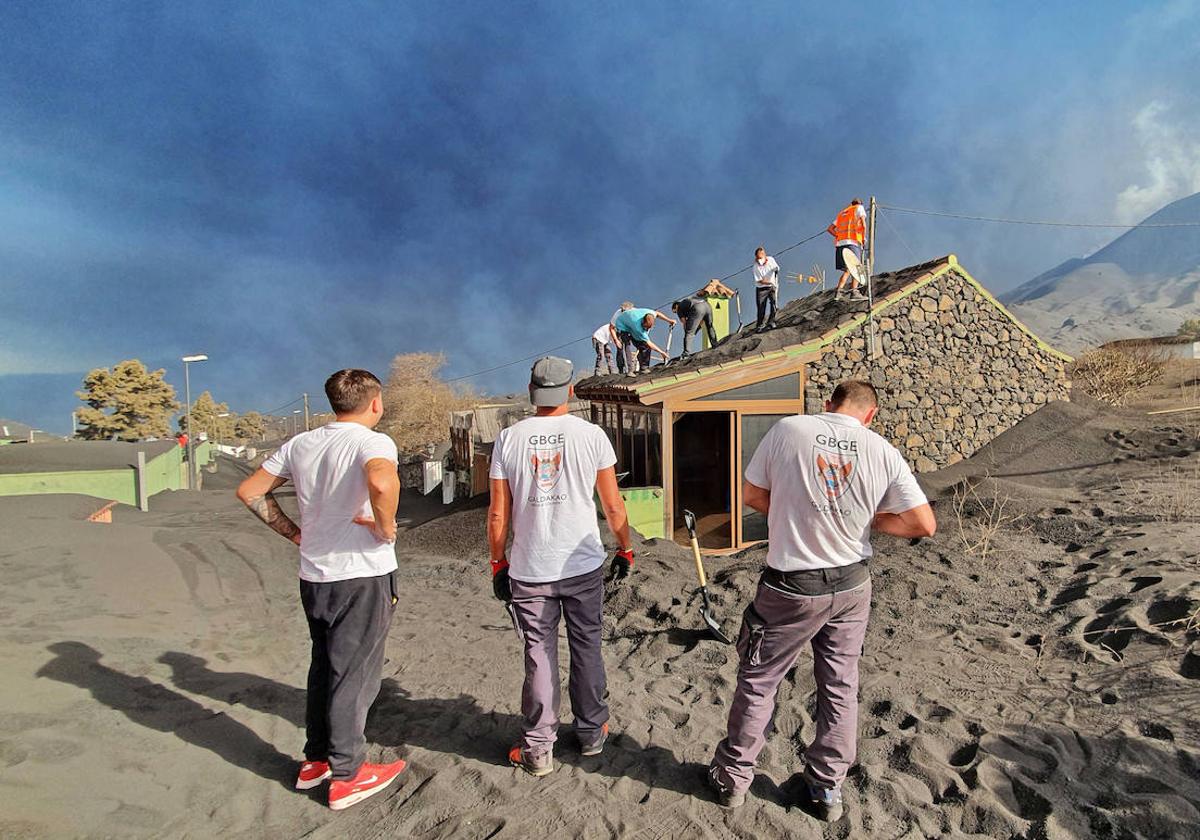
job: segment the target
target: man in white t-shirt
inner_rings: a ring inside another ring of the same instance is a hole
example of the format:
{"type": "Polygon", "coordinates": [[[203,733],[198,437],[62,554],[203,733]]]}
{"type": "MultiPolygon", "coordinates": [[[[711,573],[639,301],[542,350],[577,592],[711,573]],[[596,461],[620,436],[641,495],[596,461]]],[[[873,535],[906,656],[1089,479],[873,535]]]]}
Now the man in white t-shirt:
{"type": "Polygon", "coordinates": [[[616,459],[610,440],[599,427],[568,413],[573,368],[568,360],[547,356],[533,364],[529,394],[537,413],[500,432],[495,443],[491,463],[488,533],[495,596],[510,607],[523,639],[525,671],[522,699],[523,735],[508,755],[511,763],[538,777],[553,771],[552,753],[557,734],[560,697],[558,643],[560,617],[565,618],[570,656],[569,695],[582,755],[600,754],[608,734],[605,669],[601,653],[601,616],[603,603],[605,550],[599,532],[594,496],[598,494],[608,525],[620,544],[611,566],[614,578],[625,578],[634,564],[627,516],[614,471],[616,459]],[[512,549],[505,553],[511,523],[512,549]]]}
{"type": "Polygon", "coordinates": [[[774,328],[778,301],[779,275],[780,269],[774,258],[767,255],[763,247],[758,247],[755,253],[755,261],[752,268],[755,286],[757,309],[756,331],[764,328],[764,318],[766,328],[774,328]],[[767,314],[769,308],[769,318],[767,314]]]}
{"type": "Polygon", "coordinates": [[[870,530],[908,538],[932,536],[936,529],[934,514],[902,455],[885,439],[867,428],[878,411],[876,390],[866,381],[846,381],[837,386],[822,415],[788,417],[775,424],[762,440],[745,471],[744,502],[768,517],[769,543],[767,562],[752,605],[746,609],[737,645],[741,662],[725,740],[718,745],[708,775],[724,807],[736,807],[744,802],[773,712],[778,685],[811,641],[817,690],[816,732],[806,752],[805,779],[810,807],[821,819],[838,820],[842,811],[841,785],[856,753],[858,667],[870,611],[871,587],[867,561],[871,557],[870,530]]]}
{"type": "Polygon", "coordinates": [[[301,597],[312,642],[312,658],[307,682],[306,743],[296,788],[309,790],[330,777],[328,806],[339,811],[385,789],[405,767],[405,762],[367,764],[364,730],[366,716],[379,691],[386,638],[396,604],[395,518],[400,492],[397,445],[387,436],[373,431],[383,413],[381,382],[367,370],[345,369],[331,375],[324,387],[337,421],[291,438],[240,485],[236,495],[268,526],[299,546],[301,597]],[[290,480],[295,488],[300,516],[299,526],[283,513],[271,492],[290,480]]]}
{"type": "Polygon", "coordinates": [[[618,370],[614,362],[612,347],[610,341],[613,331],[613,323],[610,321],[597,328],[592,335],[592,344],[596,356],[594,370],[594,376],[601,376],[607,374],[616,374],[618,370]]]}

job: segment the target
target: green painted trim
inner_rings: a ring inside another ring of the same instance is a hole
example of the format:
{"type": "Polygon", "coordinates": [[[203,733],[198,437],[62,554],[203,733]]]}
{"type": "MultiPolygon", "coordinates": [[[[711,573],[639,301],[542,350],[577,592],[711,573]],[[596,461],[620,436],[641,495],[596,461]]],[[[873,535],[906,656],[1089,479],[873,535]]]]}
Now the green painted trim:
{"type": "Polygon", "coordinates": [[[967,280],[997,308],[1023,332],[1035,342],[1039,348],[1067,363],[1075,361],[1073,357],[1047,344],[1013,314],[963,267],[958,263],[956,258],[951,255],[956,271],[967,280]]]}

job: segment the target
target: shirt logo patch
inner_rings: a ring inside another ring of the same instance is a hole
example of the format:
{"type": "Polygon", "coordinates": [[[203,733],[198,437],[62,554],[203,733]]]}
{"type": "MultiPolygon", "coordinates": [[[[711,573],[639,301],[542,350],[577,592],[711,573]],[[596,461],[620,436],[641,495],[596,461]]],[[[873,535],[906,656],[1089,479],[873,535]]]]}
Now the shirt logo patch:
{"type": "Polygon", "coordinates": [[[564,447],[560,445],[553,448],[537,448],[533,450],[530,460],[537,486],[543,492],[549,491],[557,484],[562,472],[563,455],[564,447]]]}
{"type": "Polygon", "coordinates": [[[831,501],[837,500],[845,493],[857,464],[857,453],[814,446],[813,452],[815,469],[822,484],[826,497],[831,501]]]}

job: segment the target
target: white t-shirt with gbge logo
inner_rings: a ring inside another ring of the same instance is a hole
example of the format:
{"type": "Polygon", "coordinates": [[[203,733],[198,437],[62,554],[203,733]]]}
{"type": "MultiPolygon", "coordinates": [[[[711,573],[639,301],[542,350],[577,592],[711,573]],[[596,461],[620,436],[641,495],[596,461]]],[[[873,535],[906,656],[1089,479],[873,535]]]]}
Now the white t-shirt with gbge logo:
{"type": "Polygon", "coordinates": [[[837,413],[792,416],[777,422],[763,438],[745,471],[745,480],[770,492],[768,566],[785,572],[846,566],[872,556],[869,538],[871,522],[877,512],[900,513],[925,504],[927,500],[901,453],[884,438],[864,426],[855,418],[837,413]]]}
{"type": "Polygon", "coordinates": [[[604,564],[605,551],[599,532],[594,495],[597,472],[617,463],[611,442],[598,426],[572,415],[527,418],[500,432],[493,448],[490,478],[507,480],[511,492],[513,541],[509,557],[511,578],[527,583],[541,583],[561,580],[590,572],[604,564]]]}

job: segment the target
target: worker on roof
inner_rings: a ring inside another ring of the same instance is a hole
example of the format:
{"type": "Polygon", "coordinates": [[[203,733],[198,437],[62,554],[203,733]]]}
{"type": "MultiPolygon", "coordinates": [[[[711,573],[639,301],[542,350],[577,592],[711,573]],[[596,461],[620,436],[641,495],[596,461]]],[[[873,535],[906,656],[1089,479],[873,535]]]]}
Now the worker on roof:
{"type": "Polygon", "coordinates": [[[752,268],[754,278],[757,308],[757,321],[755,329],[760,330],[764,328],[764,317],[768,317],[765,325],[768,329],[774,327],[778,302],[779,275],[780,269],[774,258],[766,254],[765,249],[761,246],[755,250],[755,261],[752,268]],[[769,307],[770,312],[769,317],[765,316],[769,307]]]}
{"type": "Polygon", "coordinates": [[[863,300],[867,298],[858,290],[859,280],[863,273],[863,246],[865,241],[866,219],[866,212],[860,199],[854,198],[849,205],[840,212],[833,223],[827,228],[827,232],[835,238],[835,268],[841,272],[835,292],[835,299],[841,298],[844,287],[849,279],[849,295],[851,300],[863,300]]]}
{"type": "Polygon", "coordinates": [[[614,333],[612,323],[608,321],[599,327],[592,335],[592,345],[596,355],[594,370],[594,375],[599,376],[616,373],[617,367],[614,361],[612,346],[612,341],[614,333]]]}
{"type": "Polygon", "coordinates": [[[608,339],[612,345],[616,348],[616,368],[618,373],[624,373],[626,368],[625,365],[625,356],[623,350],[623,345],[615,325],[617,317],[623,312],[634,308],[634,304],[630,301],[626,300],[621,303],[617,310],[616,309],[610,318],[608,326],[608,339]]]}
{"type": "Polygon", "coordinates": [[[658,353],[665,361],[669,360],[668,354],[650,340],[649,333],[657,319],[663,319],[675,326],[677,321],[656,310],[636,307],[619,313],[614,325],[620,340],[619,344],[626,355],[626,374],[631,375],[650,366],[651,351],[658,353]]]}
{"type": "Polygon", "coordinates": [[[675,301],[672,305],[672,311],[679,316],[683,323],[683,347],[680,358],[686,358],[690,353],[690,339],[703,327],[708,338],[710,347],[717,345],[717,337],[713,322],[712,308],[704,296],[696,294],[675,301]]]}

